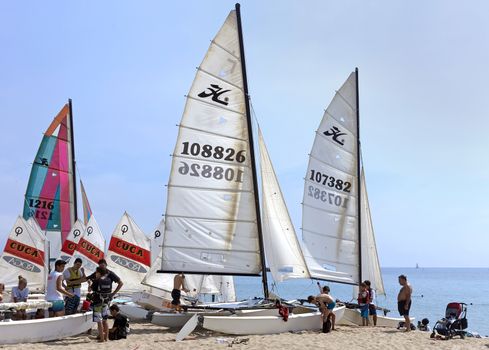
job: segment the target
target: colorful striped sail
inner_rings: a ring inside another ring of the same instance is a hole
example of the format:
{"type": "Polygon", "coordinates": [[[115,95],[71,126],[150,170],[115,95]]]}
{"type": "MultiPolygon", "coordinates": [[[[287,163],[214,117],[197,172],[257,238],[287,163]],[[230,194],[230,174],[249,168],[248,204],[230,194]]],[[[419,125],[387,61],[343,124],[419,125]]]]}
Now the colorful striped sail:
{"type": "Polygon", "coordinates": [[[84,215],[84,223],[86,226],[89,220],[92,215],[92,211],[89,204],[88,200],[82,181],[80,181],[81,190],[82,198],[83,209],[84,215]]]}
{"type": "MultiPolygon", "coordinates": [[[[23,217],[27,220],[30,216],[35,218],[42,230],[55,232],[54,237],[58,237],[55,244],[60,245],[64,242],[76,219],[76,191],[74,179],[74,159],[71,107],[71,100],[60,111],[46,131],[43,138],[33,163],[25,198],[23,217]]],[[[49,235],[53,237],[53,232],[49,235]]]]}

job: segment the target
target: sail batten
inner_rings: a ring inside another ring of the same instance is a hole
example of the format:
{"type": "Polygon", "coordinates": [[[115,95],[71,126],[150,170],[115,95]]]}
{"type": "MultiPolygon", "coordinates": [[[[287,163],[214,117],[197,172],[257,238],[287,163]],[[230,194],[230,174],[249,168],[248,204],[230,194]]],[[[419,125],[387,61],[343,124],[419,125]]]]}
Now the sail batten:
{"type": "Polygon", "coordinates": [[[206,134],[210,136],[216,136],[231,139],[239,141],[245,142],[248,140],[241,138],[239,138],[221,134],[214,132],[191,127],[183,125],[179,125],[179,127],[186,128],[192,130],[198,131],[206,134]]]}

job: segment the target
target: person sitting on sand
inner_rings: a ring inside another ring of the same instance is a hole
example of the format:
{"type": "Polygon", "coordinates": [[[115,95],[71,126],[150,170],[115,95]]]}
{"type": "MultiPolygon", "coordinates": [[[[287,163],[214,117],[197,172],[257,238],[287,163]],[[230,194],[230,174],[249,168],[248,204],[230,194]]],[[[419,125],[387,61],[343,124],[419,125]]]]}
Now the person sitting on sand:
{"type": "MultiPolygon", "coordinates": [[[[18,276],[18,286],[12,288],[12,294],[11,301],[15,303],[22,302],[26,302],[29,294],[29,290],[27,287],[27,281],[24,277],[20,276],[18,276]]],[[[23,310],[17,310],[13,317],[14,320],[24,320],[27,318],[25,309],[21,309],[23,310]]]]}
{"type": "Polygon", "coordinates": [[[376,298],[375,290],[371,287],[371,283],[368,279],[363,282],[367,285],[367,291],[369,295],[369,302],[368,300],[369,308],[369,315],[372,316],[373,320],[373,325],[376,326],[377,322],[377,314],[375,302],[375,296],[376,298]]]}
{"type": "Polygon", "coordinates": [[[180,298],[181,296],[181,290],[184,290],[185,292],[189,292],[189,288],[188,290],[185,283],[185,276],[182,272],[174,276],[174,284],[173,289],[171,293],[172,299],[171,304],[171,308],[175,309],[178,312],[182,311],[180,298]]]}
{"type": "Polygon", "coordinates": [[[399,292],[398,297],[398,309],[400,316],[403,316],[405,320],[404,325],[405,323],[405,331],[411,331],[411,324],[409,314],[409,312],[411,305],[412,286],[408,283],[406,275],[400,275],[398,278],[399,284],[402,286],[399,292]]]}
{"type": "Polygon", "coordinates": [[[368,326],[369,324],[369,295],[367,290],[367,286],[366,284],[362,282],[359,286],[359,291],[357,300],[360,307],[361,314],[362,320],[362,326],[368,326]]]}
{"type": "Polygon", "coordinates": [[[127,336],[128,318],[121,314],[118,305],[114,304],[110,306],[110,313],[114,320],[113,327],[109,331],[109,340],[114,340],[125,339],[127,336]]]}
{"type": "Polygon", "coordinates": [[[333,301],[333,302],[328,303],[326,306],[327,311],[326,320],[329,316],[331,319],[331,329],[334,330],[335,328],[335,321],[336,317],[333,311],[333,310],[336,306],[335,298],[334,297],[330,295],[330,287],[328,286],[324,286],[321,288],[319,281],[317,284],[320,290],[320,293],[325,294],[330,296],[333,301]]]}

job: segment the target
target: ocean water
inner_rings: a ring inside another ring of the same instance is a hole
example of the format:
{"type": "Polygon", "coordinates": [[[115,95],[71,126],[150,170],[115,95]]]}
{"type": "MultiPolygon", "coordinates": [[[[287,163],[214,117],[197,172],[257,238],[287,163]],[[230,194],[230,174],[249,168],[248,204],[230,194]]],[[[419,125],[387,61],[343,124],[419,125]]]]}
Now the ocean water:
{"type": "MultiPolygon", "coordinates": [[[[416,317],[416,322],[424,318],[428,318],[432,328],[436,321],[444,317],[446,305],[450,302],[463,302],[468,304],[467,308],[468,330],[477,332],[484,336],[489,336],[489,324],[488,320],[489,312],[489,268],[383,268],[382,272],[386,293],[386,297],[378,296],[377,305],[392,310],[387,316],[399,317],[397,310],[397,294],[400,288],[398,277],[401,273],[406,275],[413,288],[411,315],[416,317]]],[[[269,289],[283,298],[288,299],[306,298],[319,292],[315,281],[307,280],[296,280],[286,281],[275,285],[271,283],[272,279],[269,273],[269,289]]],[[[244,299],[262,296],[261,277],[235,277],[236,292],[238,299],[244,299]]],[[[325,282],[321,282],[321,285],[330,285],[331,293],[334,297],[343,301],[349,301],[353,299],[352,286],[325,282]]]]}

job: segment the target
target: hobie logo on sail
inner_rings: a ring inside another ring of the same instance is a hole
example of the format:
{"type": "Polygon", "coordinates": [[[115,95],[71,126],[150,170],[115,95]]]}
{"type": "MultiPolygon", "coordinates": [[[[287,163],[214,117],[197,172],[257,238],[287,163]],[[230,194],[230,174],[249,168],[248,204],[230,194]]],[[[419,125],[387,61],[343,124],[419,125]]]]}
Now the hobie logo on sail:
{"type": "Polygon", "coordinates": [[[142,265],[136,262],[124,258],[120,256],[115,255],[111,255],[111,260],[115,263],[132,271],[140,273],[146,273],[147,271],[142,265]]]}
{"type": "Polygon", "coordinates": [[[41,272],[40,268],[29,262],[25,260],[11,256],[4,256],[3,258],[6,262],[15,267],[31,272],[37,273],[41,272]]]}
{"type": "Polygon", "coordinates": [[[342,132],[338,127],[334,126],[332,126],[331,129],[324,132],[322,133],[326,136],[331,136],[333,140],[334,141],[339,144],[343,146],[345,141],[345,140],[343,137],[340,141],[339,137],[347,135],[347,133],[342,132]]]}
{"type": "Polygon", "coordinates": [[[17,257],[27,260],[31,262],[42,266],[44,263],[44,252],[35,248],[20,242],[8,239],[4,251],[17,257]]]}
{"type": "Polygon", "coordinates": [[[224,97],[223,101],[222,99],[221,101],[220,96],[227,92],[232,91],[230,90],[223,90],[219,85],[215,84],[210,84],[210,87],[209,87],[204,91],[198,94],[198,97],[205,98],[213,96],[212,97],[212,101],[222,104],[227,106],[229,101],[229,97],[224,97]]]}
{"type": "Polygon", "coordinates": [[[98,248],[91,243],[82,238],[79,243],[77,248],[79,252],[94,261],[98,261],[104,257],[104,253],[98,248]]]}
{"type": "Polygon", "coordinates": [[[111,242],[110,240],[109,250],[113,252],[143,264],[149,267],[151,260],[150,255],[150,251],[147,250],[126,241],[120,239],[116,237],[112,237],[111,242]]]}

